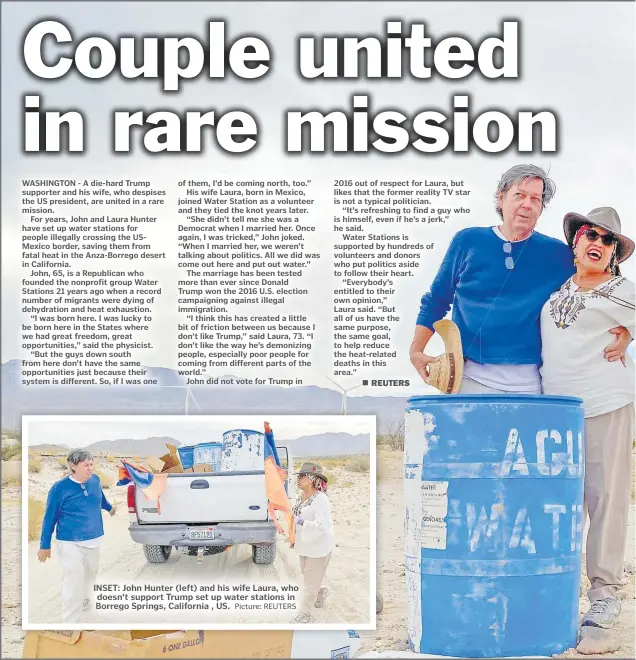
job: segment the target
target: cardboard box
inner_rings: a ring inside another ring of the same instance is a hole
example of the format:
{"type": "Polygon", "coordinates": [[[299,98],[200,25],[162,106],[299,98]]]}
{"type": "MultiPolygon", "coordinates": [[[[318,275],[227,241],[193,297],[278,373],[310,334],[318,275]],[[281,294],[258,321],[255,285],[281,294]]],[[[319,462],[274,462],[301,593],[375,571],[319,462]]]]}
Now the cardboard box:
{"type": "Polygon", "coordinates": [[[53,659],[72,658],[207,658],[211,659],[230,658],[289,658],[292,645],[293,631],[27,631],[25,639],[22,658],[49,658],[53,659]]]}
{"type": "Polygon", "coordinates": [[[164,462],[164,466],[161,472],[165,473],[184,472],[183,467],[176,446],[167,443],[166,446],[170,453],[163,455],[158,459],[164,462]]]}
{"type": "Polygon", "coordinates": [[[210,472],[212,471],[211,466],[210,464],[194,464],[193,468],[193,472],[195,473],[210,472]]]}
{"type": "Polygon", "coordinates": [[[124,631],[98,631],[102,634],[125,640],[142,639],[162,634],[169,634],[179,632],[179,630],[154,631],[138,630],[126,630],[124,631]]]}
{"type": "Polygon", "coordinates": [[[171,454],[168,453],[158,458],[164,463],[165,467],[172,467],[175,465],[175,461],[171,454]]]}
{"type": "Polygon", "coordinates": [[[182,473],[183,471],[182,467],[180,466],[175,466],[168,469],[163,468],[162,472],[163,474],[170,473],[182,473]]]}
{"type": "Polygon", "coordinates": [[[151,457],[147,457],[146,462],[147,466],[151,469],[153,473],[160,473],[163,471],[165,464],[163,460],[153,456],[149,456],[151,457]]]}

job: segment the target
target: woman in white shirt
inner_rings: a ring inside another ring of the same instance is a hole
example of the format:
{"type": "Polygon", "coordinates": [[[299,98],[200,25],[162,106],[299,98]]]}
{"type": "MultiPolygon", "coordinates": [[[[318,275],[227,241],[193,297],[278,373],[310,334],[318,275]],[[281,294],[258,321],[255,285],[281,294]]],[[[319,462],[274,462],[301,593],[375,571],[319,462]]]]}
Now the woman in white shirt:
{"type": "Polygon", "coordinates": [[[590,521],[586,547],[586,568],[591,587],[587,594],[592,606],[582,621],[582,626],[612,628],[622,609],[617,591],[622,587],[632,468],[632,443],[634,439],[634,362],[627,353],[623,360],[607,361],[603,352],[611,341],[610,329],[618,325],[625,326],[633,338],[635,331],[635,287],[633,282],[620,275],[619,264],[629,258],[634,250],[634,241],[621,234],[620,218],[614,209],[604,207],[595,209],[585,216],[569,212],[564,219],[565,237],[574,252],[576,271],[544,305],[541,315],[543,393],[582,397],[585,415],[585,502],[590,521]]]}
{"type": "Polygon", "coordinates": [[[303,584],[303,592],[300,612],[291,623],[310,623],[312,619],[312,607],[324,607],[328,591],[322,584],[334,545],[334,536],[330,502],[326,494],[328,480],[320,465],[306,461],[298,473],[297,484],[301,492],[293,510],[295,526],[295,549],[299,557],[303,584]]]}

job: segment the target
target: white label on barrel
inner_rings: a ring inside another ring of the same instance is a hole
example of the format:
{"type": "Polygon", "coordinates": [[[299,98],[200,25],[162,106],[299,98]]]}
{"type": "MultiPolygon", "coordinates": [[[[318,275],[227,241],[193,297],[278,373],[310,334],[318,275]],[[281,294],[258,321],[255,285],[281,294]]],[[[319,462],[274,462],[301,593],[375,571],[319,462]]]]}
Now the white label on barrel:
{"type": "Polygon", "coordinates": [[[445,519],[448,511],[448,481],[421,481],[420,525],[415,534],[416,540],[421,543],[421,547],[433,549],[445,549],[447,532],[445,519]]]}
{"type": "Polygon", "coordinates": [[[433,435],[436,427],[435,419],[433,415],[429,413],[422,413],[417,410],[410,410],[405,415],[405,464],[421,465],[424,457],[428,452],[431,447],[435,446],[437,440],[437,436],[433,435]]]}

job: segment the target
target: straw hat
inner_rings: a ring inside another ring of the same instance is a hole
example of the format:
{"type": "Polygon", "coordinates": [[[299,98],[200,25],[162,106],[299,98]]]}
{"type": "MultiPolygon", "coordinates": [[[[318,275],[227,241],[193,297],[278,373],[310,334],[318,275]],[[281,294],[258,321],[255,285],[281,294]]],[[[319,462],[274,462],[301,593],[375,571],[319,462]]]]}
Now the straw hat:
{"type": "Polygon", "coordinates": [[[294,474],[299,475],[304,474],[317,476],[327,483],[329,478],[324,474],[321,466],[317,464],[310,462],[304,462],[300,470],[294,474]]]}
{"type": "Polygon", "coordinates": [[[567,213],[564,218],[564,232],[568,245],[572,246],[574,236],[581,225],[586,224],[603,228],[615,235],[618,240],[618,246],[616,252],[617,262],[621,263],[630,257],[634,251],[635,246],[633,241],[621,233],[621,222],[617,212],[612,207],[600,207],[592,210],[586,216],[576,213],[567,213]]]}
{"type": "Polygon", "coordinates": [[[453,321],[445,319],[436,322],[433,326],[436,331],[444,341],[445,353],[439,357],[439,361],[429,364],[429,375],[424,381],[434,387],[444,394],[456,394],[459,389],[463,375],[464,362],[460,334],[458,327],[453,321]]]}

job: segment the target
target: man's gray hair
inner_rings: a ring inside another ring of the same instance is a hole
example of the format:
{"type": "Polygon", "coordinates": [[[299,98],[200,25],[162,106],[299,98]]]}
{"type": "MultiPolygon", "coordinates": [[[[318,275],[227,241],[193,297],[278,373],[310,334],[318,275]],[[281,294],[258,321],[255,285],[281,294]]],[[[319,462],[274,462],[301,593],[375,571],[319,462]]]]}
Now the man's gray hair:
{"type": "Polygon", "coordinates": [[[497,213],[503,218],[503,214],[499,200],[499,193],[504,194],[514,185],[526,180],[534,178],[541,179],[543,183],[542,204],[542,210],[547,206],[553,197],[556,191],[556,187],[554,183],[548,176],[547,172],[540,167],[528,164],[523,164],[512,167],[503,174],[498,184],[495,194],[495,202],[497,213]]]}
{"type": "Polygon", "coordinates": [[[72,466],[76,465],[85,461],[89,461],[95,459],[94,455],[89,451],[85,449],[73,449],[68,453],[67,458],[67,463],[70,470],[73,471],[72,466]]]}

